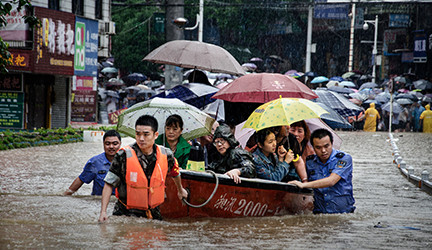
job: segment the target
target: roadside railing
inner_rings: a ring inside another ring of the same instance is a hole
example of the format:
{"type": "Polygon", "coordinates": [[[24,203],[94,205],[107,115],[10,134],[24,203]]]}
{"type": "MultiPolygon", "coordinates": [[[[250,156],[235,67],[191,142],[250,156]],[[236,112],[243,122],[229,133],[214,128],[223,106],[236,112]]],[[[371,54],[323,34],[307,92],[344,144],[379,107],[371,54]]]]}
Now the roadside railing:
{"type": "Polygon", "coordinates": [[[421,172],[421,176],[418,176],[414,174],[414,167],[409,165],[408,167],[407,164],[404,160],[399,150],[393,137],[392,133],[389,133],[389,140],[392,147],[393,162],[399,169],[402,175],[406,177],[409,181],[417,186],[426,192],[430,194],[432,194],[432,183],[429,179],[429,171],[425,170],[421,172]]]}

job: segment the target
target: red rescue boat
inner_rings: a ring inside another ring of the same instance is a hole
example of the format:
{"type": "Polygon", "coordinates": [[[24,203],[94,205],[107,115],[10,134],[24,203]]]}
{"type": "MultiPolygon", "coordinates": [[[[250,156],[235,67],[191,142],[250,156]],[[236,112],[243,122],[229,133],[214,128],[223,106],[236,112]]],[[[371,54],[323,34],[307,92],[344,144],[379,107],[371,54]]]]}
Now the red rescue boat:
{"type": "Polygon", "coordinates": [[[163,218],[180,218],[189,217],[193,218],[206,217],[220,217],[224,218],[243,217],[279,216],[290,214],[298,214],[311,213],[313,208],[313,193],[312,189],[300,189],[294,185],[286,183],[253,178],[241,178],[241,184],[235,184],[232,179],[225,175],[212,173],[181,170],[182,184],[190,193],[188,199],[188,203],[195,205],[199,205],[204,203],[209,200],[204,206],[197,208],[183,205],[177,196],[177,191],[173,181],[167,179],[166,196],[165,202],[160,207],[163,218]]]}

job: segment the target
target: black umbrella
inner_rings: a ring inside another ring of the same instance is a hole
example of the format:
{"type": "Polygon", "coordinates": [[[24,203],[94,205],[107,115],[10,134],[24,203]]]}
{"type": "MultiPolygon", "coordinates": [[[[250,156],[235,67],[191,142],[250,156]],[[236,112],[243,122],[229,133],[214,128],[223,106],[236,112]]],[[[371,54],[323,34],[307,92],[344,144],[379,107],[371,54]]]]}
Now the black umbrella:
{"type": "Polygon", "coordinates": [[[416,80],[418,81],[413,82],[414,86],[416,89],[427,90],[427,89],[430,90],[432,89],[432,83],[426,80],[422,79],[420,80],[416,80]]]}
{"type": "Polygon", "coordinates": [[[401,98],[409,99],[415,102],[419,101],[418,100],[417,96],[413,95],[414,94],[403,93],[402,94],[398,94],[395,98],[396,99],[403,99],[401,98]]]}

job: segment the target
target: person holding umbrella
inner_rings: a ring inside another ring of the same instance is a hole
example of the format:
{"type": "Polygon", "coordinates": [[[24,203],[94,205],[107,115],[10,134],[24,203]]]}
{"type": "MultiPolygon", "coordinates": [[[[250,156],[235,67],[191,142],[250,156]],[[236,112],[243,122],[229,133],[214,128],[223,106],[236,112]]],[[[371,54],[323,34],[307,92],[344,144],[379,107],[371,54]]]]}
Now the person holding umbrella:
{"type": "Polygon", "coordinates": [[[256,176],[255,166],[254,166],[252,157],[249,152],[239,147],[239,142],[235,138],[229,126],[225,124],[223,124],[217,127],[213,137],[213,143],[217,150],[219,154],[219,158],[210,163],[206,169],[211,170],[217,173],[222,173],[227,175],[237,183],[241,183],[240,176],[250,178],[255,178],[256,176]]]}

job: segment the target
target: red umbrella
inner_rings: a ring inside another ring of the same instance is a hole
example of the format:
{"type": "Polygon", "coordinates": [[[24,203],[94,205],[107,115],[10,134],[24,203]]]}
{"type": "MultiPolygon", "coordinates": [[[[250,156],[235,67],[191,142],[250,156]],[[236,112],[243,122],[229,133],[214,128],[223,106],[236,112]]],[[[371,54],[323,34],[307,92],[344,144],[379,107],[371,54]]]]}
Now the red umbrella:
{"type": "Polygon", "coordinates": [[[313,99],[318,97],[314,92],[301,82],[294,78],[289,76],[275,73],[257,73],[255,74],[249,74],[236,79],[227,86],[223,88],[212,97],[213,98],[220,99],[232,102],[244,102],[265,103],[280,97],[302,98],[307,99],[313,99]]]}

